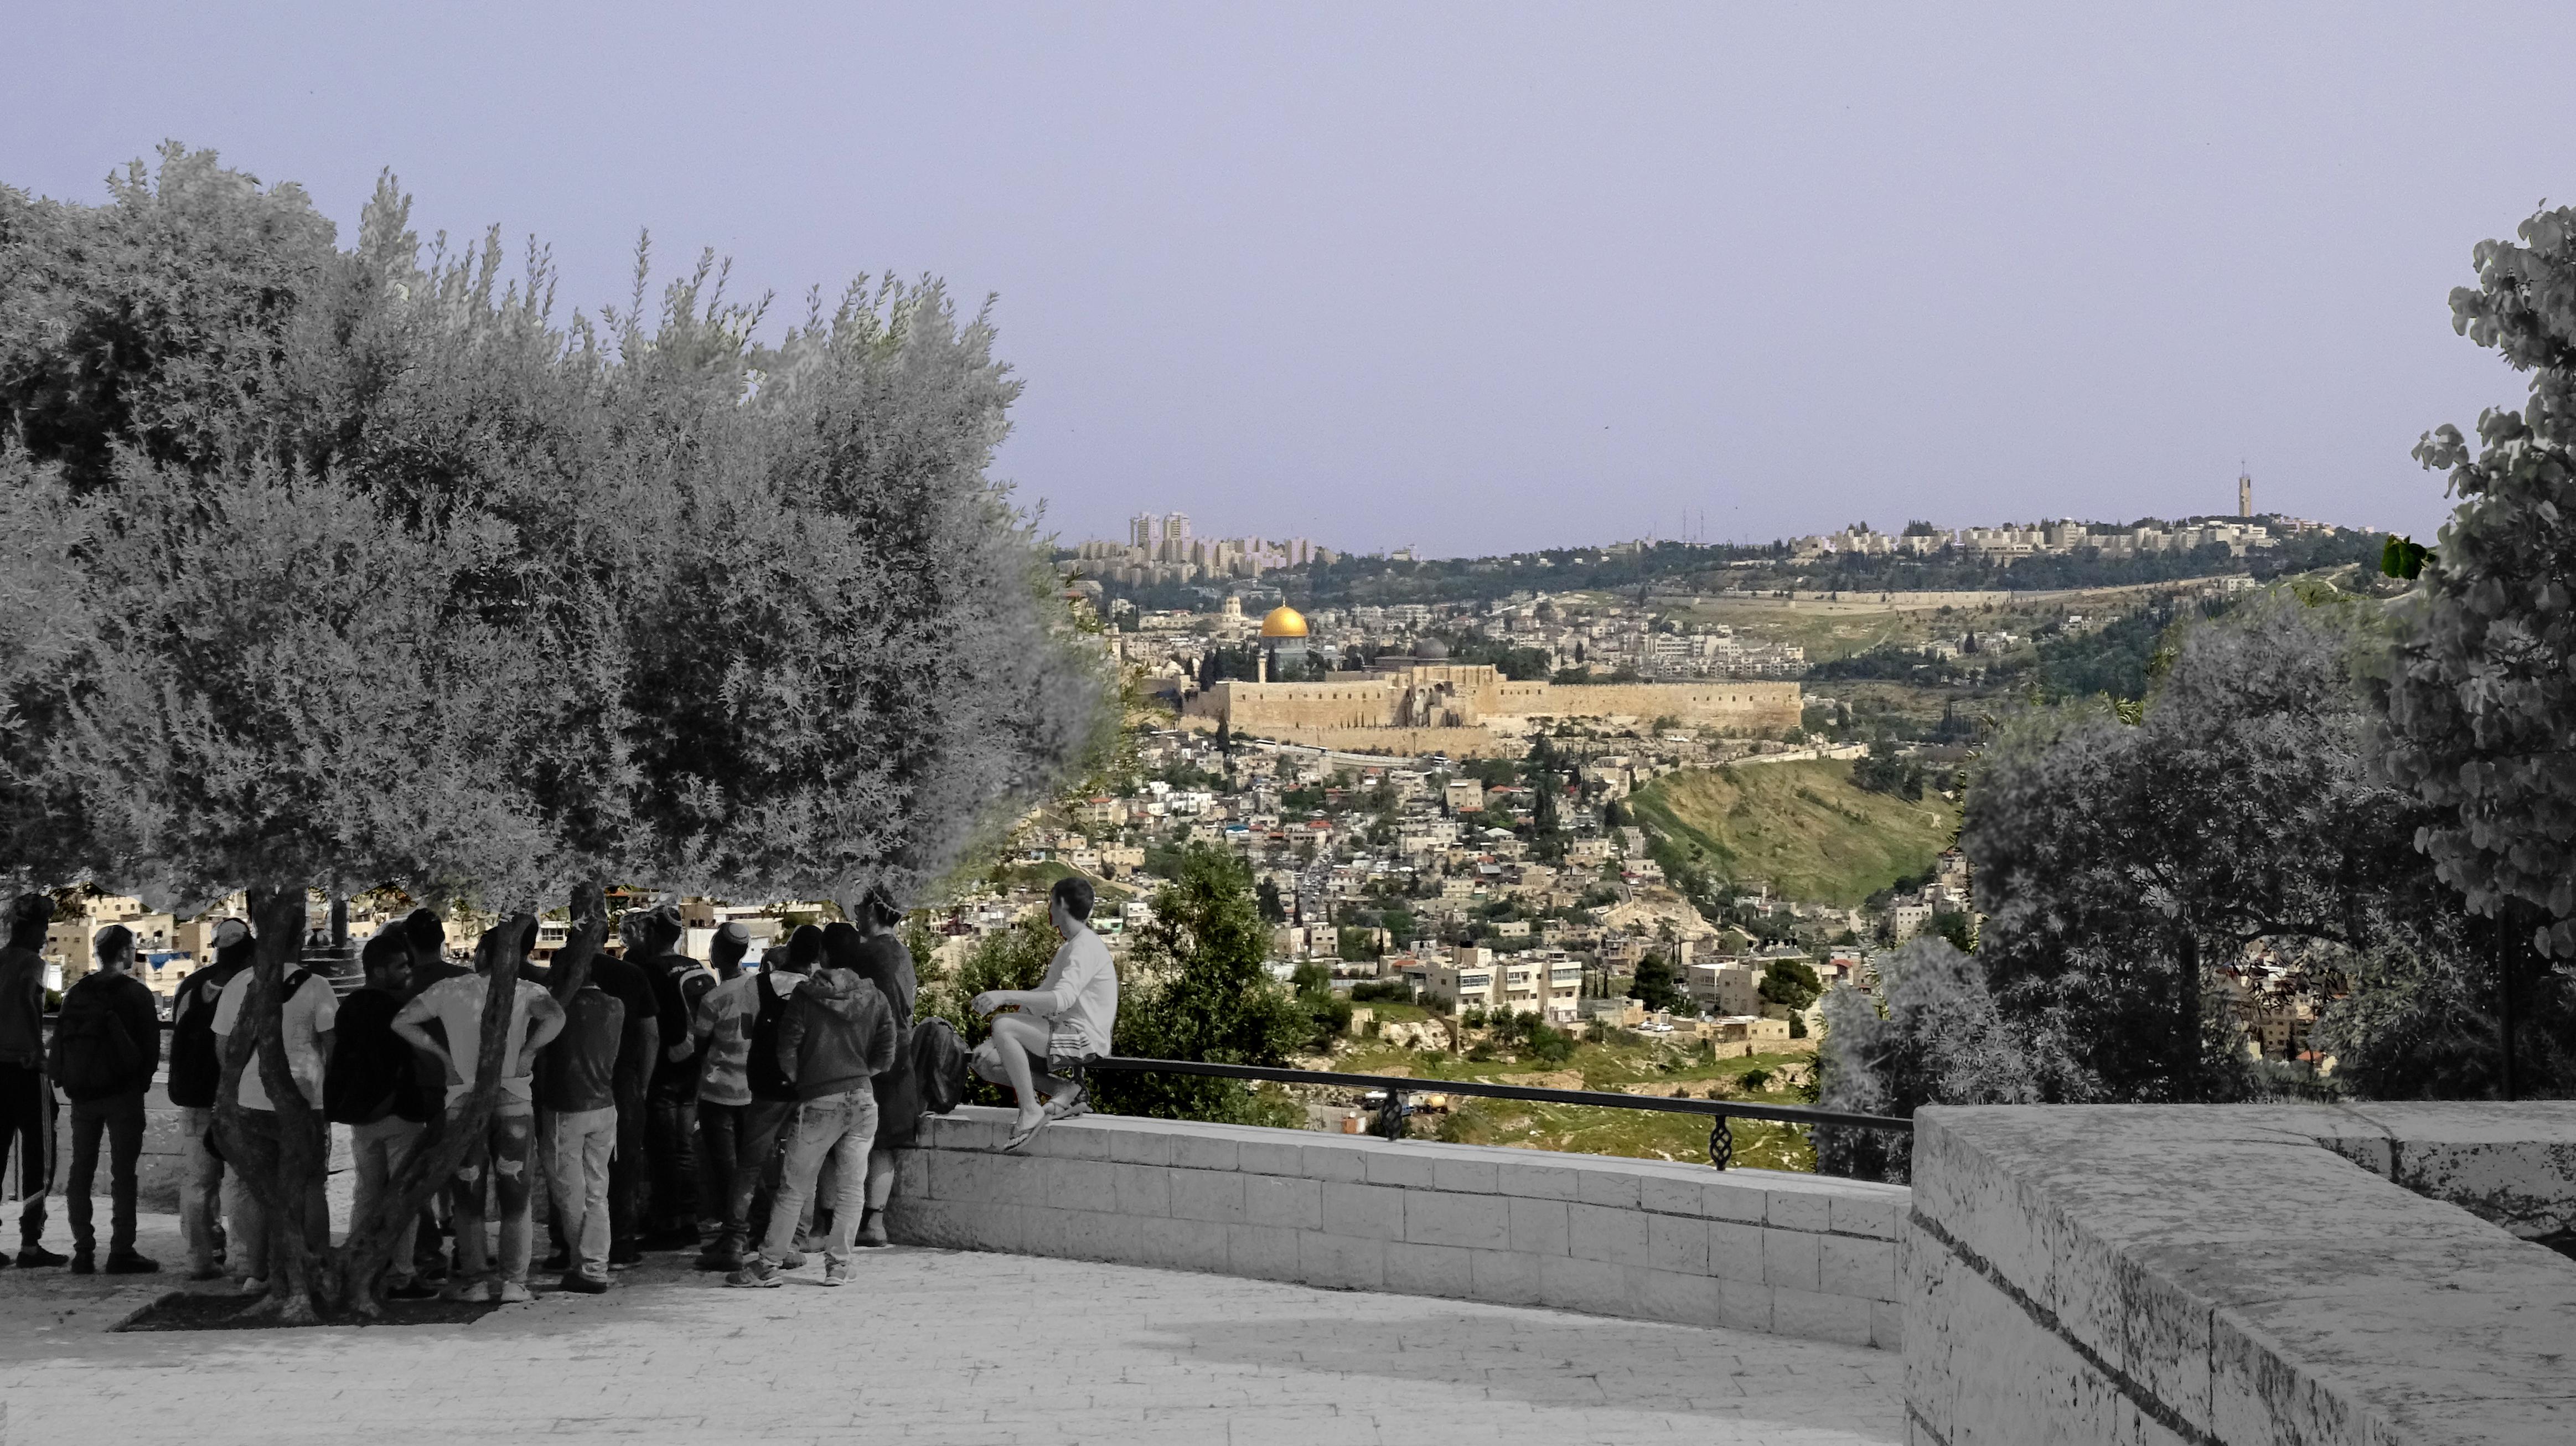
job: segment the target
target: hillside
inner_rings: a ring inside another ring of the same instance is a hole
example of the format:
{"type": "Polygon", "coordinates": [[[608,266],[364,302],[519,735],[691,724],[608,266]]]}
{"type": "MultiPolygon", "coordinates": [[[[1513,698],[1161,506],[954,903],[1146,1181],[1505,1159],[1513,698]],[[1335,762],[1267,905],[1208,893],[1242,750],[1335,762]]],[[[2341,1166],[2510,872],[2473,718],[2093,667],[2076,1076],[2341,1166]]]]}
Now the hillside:
{"type": "Polygon", "coordinates": [[[1682,770],[1641,789],[1628,801],[1640,824],[1674,841],[1711,871],[1746,884],[1766,880],[1778,896],[1850,907],[1902,877],[1923,874],[1956,832],[1957,808],[1933,793],[1917,804],[1855,787],[1847,761],[1817,761],[1732,768],[1682,770]]]}

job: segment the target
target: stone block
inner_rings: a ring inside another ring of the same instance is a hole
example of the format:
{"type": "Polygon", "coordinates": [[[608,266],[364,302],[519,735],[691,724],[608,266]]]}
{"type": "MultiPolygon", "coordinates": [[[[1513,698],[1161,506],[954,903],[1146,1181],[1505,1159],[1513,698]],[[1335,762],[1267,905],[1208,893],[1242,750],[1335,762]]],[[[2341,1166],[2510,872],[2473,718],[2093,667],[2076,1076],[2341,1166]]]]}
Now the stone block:
{"type": "Polygon", "coordinates": [[[1773,1329],[1772,1290],[1759,1282],[1714,1278],[1711,1282],[1715,1293],[1718,1326],[1729,1329],[1769,1332],[1773,1329]]]}
{"type": "Polygon", "coordinates": [[[1299,1258],[1299,1231],[1292,1229],[1261,1225],[1234,1225],[1227,1227],[1228,1273],[1240,1277],[1278,1281],[1293,1281],[1302,1279],[1299,1258]]]}
{"type": "Polygon", "coordinates": [[[1473,1298],[1472,1252],[1464,1248],[1408,1242],[1392,1242],[1385,1245],[1384,1266],[1385,1289],[1402,1293],[1460,1299],[1473,1298]]]}
{"type": "Polygon", "coordinates": [[[1439,1190],[1455,1193],[1495,1194],[1500,1192],[1500,1163],[1495,1161],[1445,1157],[1434,1157],[1432,1186],[1439,1190]]]}
{"type": "Polygon", "coordinates": [[[1176,1218],[1154,1222],[1142,1231],[1144,1262],[1169,1268],[1214,1272],[1226,1271],[1230,1256],[1231,1243],[1228,1224],[1209,1220],[1176,1218]]]}
{"type": "Polygon", "coordinates": [[[1700,1218],[1655,1214],[1645,1216],[1647,1240],[1647,1264],[1656,1271],[1704,1277],[1709,1273],[1710,1222],[1700,1218]]]}
{"type": "Polygon", "coordinates": [[[1476,1250],[1471,1253],[1472,1292],[1475,1299],[1502,1304],[1531,1305],[1541,1302],[1540,1257],[1515,1251],[1476,1250]]]}
{"type": "Polygon", "coordinates": [[[1766,1280],[1763,1253],[1763,1229],[1760,1225],[1728,1221],[1707,1222],[1709,1237],[1709,1273],[1720,1278],[1759,1284],[1766,1280]]]}
{"type": "Polygon", "coordinates": [[[1604,1164],[1578,1171],[1576,1199],[1585,1204],[1633,1211],[1641,1208],[1641,1179],[1637,1174],[1604,1164]]]}
{"type": "Polygon", "coordinates": [[[1862,1298],[1827,1295],[1814,1291],[1776,1286],[1772,1290],[1772,1331],[1777,1334],[1863,1346],[1871,1344],[1873,1323],[1873,1302],[1862,1298]]]}
{"type": "Polygon", "coordinates": [[[1322,1183],[1313,1180],[1274,1175],[1240,1174],[1246,1222],[1290,1229],[1322,1229],[1322,1183]]]}
{"type": "Polygon", "coordinates": [[[1384,1288],[1385,1240],[1376,1238],[1360,1238],[1320,1231],[1298,1233],[1300,1278],[1309,1284],[1326,1288],[1375,1290],[1384,1288]]]}
{"type": "Polygon", "coordinates": [[[1329,1182],[1359,1183],[1365,1180],[1369,1145],[1355,1139],[1347,1143],[1305,1144],[1301,1150],[1301,1173],[1308,1178],[1329,1182]]]}
{"type": "Polygon", "coordinates": [[[1305,1176],[1304,1145],[1292,1139],[1278,1140],[1247,1140],[1239,1143],[1237,1169],[1242,1172],[1276,1176],[1305,1176]]]}
{"type": "Polygon", "coordinates": [[[1396,1144],[1369,1152],[1364,1159],[1364,1179],[1371,1184],[1424,1189],[1433,1188],[1434,1159],[1423,1153],[1396,1144]]]}
{"type": "Polygon", "coordinates": [[[1606,1315],[1622,1314],[1628,1306],[1628,1271],[1624,1266],[1603,1260],[1550,1256],[1538,1258],[1541,1302],[1549,1306],[1606,1315]]]}
{"type": "Polygon", "coordinates": [[[1543,1163],[1529,1163],[1506,1161],[1497,1164],[1497,1184],[1501,1193],[1518,1197],[1572,1201],[1579,1197],[1580,1171],[1572,1166],[1543,1163]]]}
{"type": "Polygon", "coordinates": [[[1534,1256],[1542,1255],[1563,1256],[1570,1254],[1569,1205],[1560,1200],[1506,1196],[1505,1200],[1508,1212],[1507,1243],[1511,1251],[1534,1256]]]}
{"type": "Polygon", "coordinates": [[[1046,1233],[1066,1257],[1117,1263],[1153,1263],[1148,1250],[1146,1221],[1117,1213],[1082,1211],[1054,1211],[1046,1233]]]}
{"type": "Polygon", "coordinates": [[[1785,1288],[1813,1292],[1820,1288],[1819,1261],[1819,1236],[1792,1230],[1764,1229],[1763,1240],[1764,1282],[1777,1290],[1785,1288]]]}
{"type": "Polygon", "coordinates": [[[1046,1167],[1049,1177],[1045,1203],[1056,1208],[1084,1211],[1113,1212],[1119,1209],[1115,1180],[1117,1167],[1103,1160],[1085,1159],[1061,1159],[1048,1162],[1046,1167]]]}
{"type": "Polygon", "coordinates": [[[1232,1171],[1237,1168],[1239,1144],[1235,1139],[1190,1132],[1177,1135],[1173,1143],[1172,1163],[1176,1168],[1212,1171],[1232,1171]]]}
{"type": "Polygon", "coordinates": [[[1903,1348],[1903,1305],[1889,1301],[1873,1301],[1871,1312],[1871,1345],[1883,1351],[1901,1353],[1903,1348]]]}
{"type": "Polygon", "coordinates": [[[1404,1239],[1405,1192],[1398,1188],[1335,1182],[1324,1183],[1321,1195],[1323,1230],[1334,1235],[1380,1240],[1404,1239]]]}
{"type": "Polygon", "coordinates": [[[1836,1194],[1829,1202],[1829,1228],[1836,1233],[1892,1240],[1896,1233],[1897,1206],[1901,1197],[1845,1196],[1836,1194]]]}
{"type": "Polygon", "coordinates": [[[1767,1191],[1765,1225],[1775,1229],[1823,1233],[1831,1229],[1832,1196],[1809,1190],[1774,1190],[1767,1191]]]}
{"type": "Polygon", "coordinates": [[[1041,1157],[1107,1161],[1111,1158],[1117,1132],[1084,1119],[1059,1121],[1040,1133],[1025,1149],[1025,1153],[1041,1157]]]}
{"type": "Polygon", "coordinates": [[[1125,1214],[1144,1217],[1165,1217],[1169,1215],[1169,1194],[1172,1171],[1168,1168],[1141,1164],[1114,1164],[1112,1168],[1117,1210],[1125,1214]]]}
{"type": "Polygon", "coordinates": [[[893,1192],[896,1197],[924,1198],[930,1195],[932,1188],[930,1160],[932,1153],[919,1149],[905,1149],[896,1152],[895,1162],[896,1168],[893,1192]]]}
{"type": "Polygon", "coordinates": [[[1721,1283],[1702,1275],[1692,1275],[1628,1267],[1626,1294],[1629,1304],[1619,1314],[1700,1327],[1720,1327],[1719,1290],[1721,1283]]]}
{"type": "Polygon", "coordinates": [[[1817,1238],[1819,1288],[1823,1293],[1884,1301],[1897,1300],[1897,1279],[1895,1249],[1893,1242],[1829,1235],[1817,1238]]]}
{"type": "Polygon", "coordinates": [[[1403,1200],[1403,1239],[1412,1243],[1464,1248],[1500,1248],[1509,1243],[1509,1198],[1498,1195],[1471,1195],[1424,1190],[1407,1192],[1403,1200]]]}
{"type": "Polygon", "coordinates": [[[1244,1177],[1230,1170],[1176,1170],[1171,1173],[1168,1199],[1170,1212],[1174,1219],[1239,1223],[1246,1221],[1244,1177]]]}
{"type": "Polygon", "coordinates": [[[1646,1233],[1646,1217],[1639,1209],[1577,1203],[1568,1206],[1569,1256],[1575,1258],[1627,1266],[1649,1264],[1646,1233]]]}
{"type": "Polygon", "coordinates": [[[1172,1162],[1176,1136],[1164,1129],[1121,1128],[1113,1134],[1110,1159],[1116,1163],[1169,1166],[1172,1162]]]}

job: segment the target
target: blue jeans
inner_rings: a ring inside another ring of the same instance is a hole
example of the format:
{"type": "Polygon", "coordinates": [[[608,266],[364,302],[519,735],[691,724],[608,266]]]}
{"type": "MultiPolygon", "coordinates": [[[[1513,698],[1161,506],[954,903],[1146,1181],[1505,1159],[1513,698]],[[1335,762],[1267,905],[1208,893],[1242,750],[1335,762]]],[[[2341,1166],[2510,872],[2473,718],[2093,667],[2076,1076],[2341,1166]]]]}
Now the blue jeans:
{"type": "Polygon", "coordinates": [[[799,1106],[790,1136],[780,1184],[760,1253],[772,1261],[783,1259],[794,1242],[799,1222],[827,1158],[834,1165],[833,1233],[825,1249],[828,1261],[847,1261],[864,1208],[867,1159],[877,1128],[877,1107],[872,1087],[864,1083],[854,1091],[807,1100],[799,1106]]]}

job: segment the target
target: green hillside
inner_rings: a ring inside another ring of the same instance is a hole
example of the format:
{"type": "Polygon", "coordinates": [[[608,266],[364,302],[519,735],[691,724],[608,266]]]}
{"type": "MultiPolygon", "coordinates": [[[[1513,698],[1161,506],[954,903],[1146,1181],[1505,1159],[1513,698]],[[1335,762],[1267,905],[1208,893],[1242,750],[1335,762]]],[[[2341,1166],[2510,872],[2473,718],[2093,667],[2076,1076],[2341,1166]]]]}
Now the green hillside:
{"type": "Polygon", "coordinates": [[[1922,874],[1949,843],[1958,823],[1956,807],[1930,793],[1919,804],[1854,786],[1848,761],[1813,761],[1710,769],[1686,769],[1657,780],[1633,795],[1629,802],[1640,824],[1675,842],[1711,872],[1746,884],[1767,880],[1776,895],[1797,900],[1852,907],[1901,877],[1922,874]]]}

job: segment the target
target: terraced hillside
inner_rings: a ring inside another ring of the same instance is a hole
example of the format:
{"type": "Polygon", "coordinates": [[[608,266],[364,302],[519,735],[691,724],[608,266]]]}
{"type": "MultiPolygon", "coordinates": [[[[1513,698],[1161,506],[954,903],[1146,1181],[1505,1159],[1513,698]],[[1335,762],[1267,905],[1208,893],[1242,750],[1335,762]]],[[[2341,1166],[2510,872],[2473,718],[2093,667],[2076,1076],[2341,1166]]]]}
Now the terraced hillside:
{"type": "Polygon", "coordinates": [[[1850,907],[1901,877],[1923,873],[1956,832],[1957,808],[1933,793],[1917,803],[1855,787],[1848,761],[1813,761],[1676,772],[1638,791],[1629,802],[1642,825],[1671,839],[1710,871],[1746,884],[1768,880],[1775,895],[1850,907]]]}

